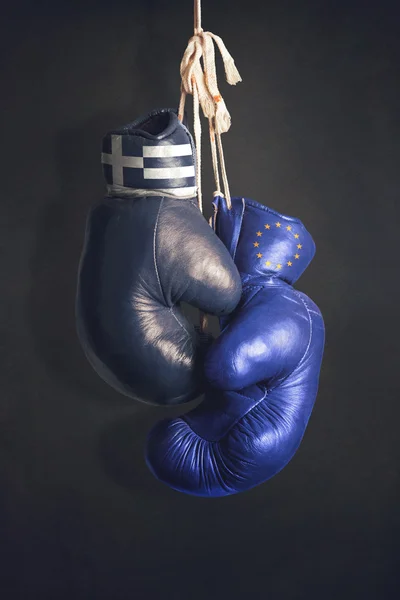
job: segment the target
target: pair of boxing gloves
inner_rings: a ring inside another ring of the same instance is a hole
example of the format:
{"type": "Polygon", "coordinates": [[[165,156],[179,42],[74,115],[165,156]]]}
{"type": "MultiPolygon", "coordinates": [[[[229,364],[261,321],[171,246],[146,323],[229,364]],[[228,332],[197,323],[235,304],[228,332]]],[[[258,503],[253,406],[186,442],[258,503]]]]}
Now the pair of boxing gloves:
{"type": "Polygon", "coordinates": [[[233,198],[230,209],[223,197],[215,197],[212,228],[200,212],[196,199],[195,156],[192,136],[173,110],[161,109],[104,136],[102,160],[108,195],[89,214],[79,273],[76,308],[78,334],[88,360],[103,379],[120,392],[138,400],[159,405],[174,405],[187,402],[204,393],[206,398],[196,408],[179,417],[160,421],[148,435],[146,462],[156,477],[173,488],[192,495],[215,497],[245,491],[271,478],[289,462],[302,440],[316,397],[324,343],[324,324],[319,308],[306,296],[292,287],[313,257],[316,245],[300,220],[286,216],[246,198],[233,198]],[[198,332],[179,308],[182,301],[220,318],[221,333],[216,340],[198,332]]]}

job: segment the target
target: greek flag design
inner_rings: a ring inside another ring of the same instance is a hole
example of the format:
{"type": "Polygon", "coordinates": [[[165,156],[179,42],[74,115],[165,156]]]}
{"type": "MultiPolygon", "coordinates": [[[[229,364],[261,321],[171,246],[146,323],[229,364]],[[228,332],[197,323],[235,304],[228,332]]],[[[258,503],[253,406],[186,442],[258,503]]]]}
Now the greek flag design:
{"type": "Polygon", "coordinates": [[[156,140],[152,145],[151,140],[145,140],[136,136],[116,135],[110,134],[103,142],[103,150],[101,159],[106,180],[108,184],[119,188],[138,189],[165,189],[175,193],[177,188],[186,191],[190,188],[195,188],[195,170],[191,143],[180,143],[166,144],[156,140]]]}

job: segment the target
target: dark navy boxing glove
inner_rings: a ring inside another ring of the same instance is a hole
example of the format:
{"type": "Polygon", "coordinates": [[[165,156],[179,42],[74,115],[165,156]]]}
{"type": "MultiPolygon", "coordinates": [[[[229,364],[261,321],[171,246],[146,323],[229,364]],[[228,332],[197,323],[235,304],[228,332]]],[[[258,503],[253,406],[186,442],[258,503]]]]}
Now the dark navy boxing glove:
{"type": "Polygon", "coordinates": [[[156,477],[175,489],[194,495],[214,497],[232,494],[252,488],[270,478],[283,468],[293,456],[303,437],[316,397],[324,343],[324,326],[320,310],[307,296],[291,287],[313,258],[316,246],[301,221],[280,214],[253,201],[237,198],[232,200],[232,209],[228,211],[224,199],[216,198],[215,230],[234,259],[241,276],[243,288],[241,301],[231,316],[221,319],[222,332],[208,352],[205,367],[207,379],[212,385],[203,403],[182,417],[160,422],[149,434],[146,461],[156,477]]]}
{"type": "Polygon", "coordinates": [[[85,242],[79,270],[76,309],[78,334],[88,359],[100,376],[117,390],[136,399],[157,404],[172,405],[190,400],[202,392],[204,351],[207,345],[180,310],[180,302],[186,302],[209,314],[224,315],[232,311],[240,300],[241,286],[239,274],[229,253],[202,215],[197,205],[193,142],[189,130],[178,120],[175,110],[163,109],[151,113],[147,116],[106,135],[103,140],[102,162],[108,189],[108,196],[92,209],[88,217],[85,242]]]}

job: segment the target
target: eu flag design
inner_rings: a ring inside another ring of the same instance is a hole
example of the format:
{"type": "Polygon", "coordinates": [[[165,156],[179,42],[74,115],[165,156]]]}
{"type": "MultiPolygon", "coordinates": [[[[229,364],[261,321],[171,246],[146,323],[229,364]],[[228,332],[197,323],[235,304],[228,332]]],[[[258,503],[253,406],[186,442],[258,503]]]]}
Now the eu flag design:
{"type": "Polygon", "coordinates": [[[295,282],[308,265],[315,253],[315,243],[302,222],[298,219],[281,214],[252,200],[243,198],[232,198],[232,209],[227,210],[225,200],[216,197],[214,204],[218,213],[224,213],[224,218],[219,222],[223,223],[224,231],[221,224],[217,234],[224,243],[230,243],[230,254],[235,257],[235,261],[239,271],[253,277],[276,276],[288,283],[295,282]],[[239,229],[237,223],[240,223],[240,236],[239,229]]]}
{"type": "MultiPolygon", "coordinates": [[[[288,254],[283,253],[280,261],[269,260],[268,255],[268,248],[265,257],[261,251],[257,252],[256,257],[259,259],[266,259],[264,262],[265,266],[270,267],[279,271],[286,267],[292,268],[293,264],[293,260],[298,260],[302,257],[299,252],[302,248],[302,244],[300,243],[295,244],[294,242],[298,241],[300,237],[300,233],[293,229],[293,225],[287,225],[283,230],[283,231],[290,243],[287,251],[285,247],[285,250],[288,254]]],[[[263,226],[268,233],[273,227],[281,230],[282,224],[279,220],[274,223],[267,223],[263,226]]],[[[263,248],[259,241],[253,242],[254,248],[263,248]]],[[[260,239],[265,232],[257,231],[256,236],[260,239]]],[[[267,241],[268,247],[270,246],[268,239],[267,241]]]]}

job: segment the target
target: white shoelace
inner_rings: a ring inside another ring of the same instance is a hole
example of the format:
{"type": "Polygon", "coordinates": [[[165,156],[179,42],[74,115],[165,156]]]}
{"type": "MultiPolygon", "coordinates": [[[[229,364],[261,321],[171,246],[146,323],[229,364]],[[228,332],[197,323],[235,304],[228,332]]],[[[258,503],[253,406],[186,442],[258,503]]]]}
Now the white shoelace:
{"type": "Polygon", "coordinates": [[[201,24],[201,0],[194,0],[194,34],[190,39],[180,65],[181,83],[181,95],[178,113],[179,120],[183,120],[186,95],[193,94],[194,132],[196,151],[196,176],[198,201],[200,210],[203,211],[202,202],[201,169],[201,131],[200,110],[201,106],[204,116],[209,120],[209,130],[213,168],[216,188],[214,195],[220,195],[225,197],[229,210],[231,206],[231,201],[222,145],[221,134],[227,132],[231,125],[231,118],[217,85],[214,42],[217,46],[222,56],[227,83],[234,85],[242,80],[231,56],[221,38],[213,33],[203,31],[201,24]],[[223,185],[223,195],[220,188],[219,166],[220,167],[223,185]]]}

